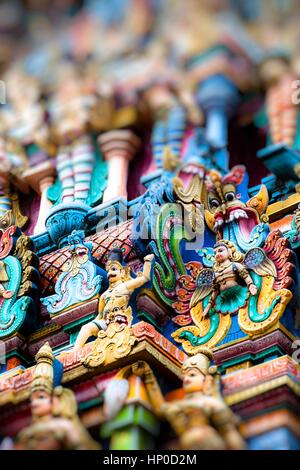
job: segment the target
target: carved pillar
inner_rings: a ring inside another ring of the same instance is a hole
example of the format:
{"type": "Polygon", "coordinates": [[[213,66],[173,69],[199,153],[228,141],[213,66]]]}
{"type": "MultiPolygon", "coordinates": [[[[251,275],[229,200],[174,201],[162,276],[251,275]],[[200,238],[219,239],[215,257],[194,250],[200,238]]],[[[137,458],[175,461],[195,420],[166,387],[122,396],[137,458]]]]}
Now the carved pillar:
{"type": "Polygon", "coordinates": [[[267,57],[260,67],[260,76],[266,91],[266,112],[268,120],[268,130],[269,136],[266,147],[260,150],[257,155],[268,169],[271,172],[279,179],[286,182],[294,180],[298,182],[299,178],[299,166],[300,162],[299,149],[300,145],[299,120],[299,109],[297,104],[293,100],[293,95],[295,92],[294,84],[297,77],[288,58],[281,54],[267,57]]]}
{"type": "MultiPolygon", "coordinates": [[[[228,123],[230,118],[234,112],[239,100],[239,94],[236,85],[226,77],[220,74],[212,76],[200,84],[197,93],[197,100],[204,112],[206,120],[206,127],[205,131],[206,139],[209,144],[213,149],[217,150],[226,148],[228,143],[228,123]]],[[[222,157],[217,163],[225,172],[229,170],[228,162],[222,157]]]]}
{"type": "Polygon", "coordinates": [[[57,157],[57,170],[58,174],[62,187],[62,202],[65,203],[74,202],[74,173],[72,165],[72,159],[71,150],[66,146],[60,146],[57,157]]]}
{"type": "Polygon", "coordinates": [[[85,203],[88,197],[90,189],[92,174],[95,164],[95,158],[93,146],[90,136],[82,136],[74,145],[72,159],[73,157],[74,179],[74,200],[80,202],[85,203]]]}
{"type": "Polygon", "coordinates": [[[34,229],[34,235],[44,232],[46,230],[45,226],[45,222],[47,215],[51,208],[52,204],[49,200],[47,196],[48,189],[53,185],[54,181],[54,176],[46,176],[40,180],[39,184],[41,197],[39,214],[37,222],[34,229]]]}
{"type": "Polygon", "coordinates": [[[229,155],[227,150],[229,121],[235,113],[240,100],[240,92],[244,92],[252,89],[256,86],[256,77],[253,73],[250,61],[246,61],[243,55],[237,54],[237,49],[225,41],[222,41],[214,47],[207,50],[198,55],[192,56],[187,63],[187,72],[190,79],[196,89],[196,100],[204,115],[205,119],[205,140],[209,147],[210,166],[225,174],[229,168],[229,155]]]}
{"type": "Polygon", "coordinates": [[[267,96],[266,100],[270,131],[271,137],[274,144],[282,143],[287,145],[288,147],[292,147],[295,140],[297,129],[298,108],[293,102],[292,98],[293,90],[293,84],[296,79],[292,74],[287,74],[281,78],[277,84],[272,86],[267,92],[267,96]]]}
{"type": "Polygon", "coordinates": [[[40,205],[38,218],[34,230],[34,235],[42,233],[46,230],[45,221],[52,206],[52,204],[49,200],[47,196],[48,189],[53,185],[55,177],[55,170],[50,162],[46,162],[33,168],[29,170],[24,173],[24,177],[37,194],[41,195],[40,205]]]}
{"type": "Polygon", "coordinates": [[[104,423],[101,427],[101,437],[110,439],[110,450],[124,450],[128,449],[135,450],[155,449],[155,439],[159,433],[160,425],[156,416],[154,415],[144,384],[140,378],[135,376],[130,376],[128,380],[129,384],[129,394],[126,402],[116,417],[111,420],[104,423]]]}
{"type": "Polygon", "coordinates": [[[122,197],[127,198],[127,184],[129,163],[134,157],[140,146],[140,140],[131,130],[114,130],[104,133],[98,137],[98,142],[104,157],[108,162],[108,180],[106,189],[103,198],[103,202],[122,197]]]}

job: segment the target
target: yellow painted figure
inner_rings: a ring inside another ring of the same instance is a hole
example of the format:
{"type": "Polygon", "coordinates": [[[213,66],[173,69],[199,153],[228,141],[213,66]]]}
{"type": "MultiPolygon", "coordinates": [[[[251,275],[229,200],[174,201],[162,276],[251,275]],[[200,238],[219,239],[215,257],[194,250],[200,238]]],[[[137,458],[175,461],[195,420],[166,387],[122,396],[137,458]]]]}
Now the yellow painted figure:
{"type": "Polygon", "coordinates": [[[235,416],[224,401],[220,393],[219,377],[215,366],[210,366],[210,362],[213,356],[210,350],[203,348],[202,352],[187,359],[182,366],[184,398],[170,402],[165,401],[155,377],[147,362],[138,362],[133,367],[133,372],[143,378],[151,402],[155,412],[167,420],[179,438],[179,448],[184,450],[236,450],[245,448],[245,443],[238,430],[237,426],[238,422],[235,416]]]}
{"type": "Polygon", "coordinates": [[[15,450],[93,450],[101,448],[96,442],[92,440],[88,433],[81,423],[77,414],[77,405],[75,396],[73,392],[60,386],[53,388],[53,366],[54,356],[50,346],[47,342],[39,351],[36,356],[37,364],[31,386],[31,400],[32,424],[19,433],[15,446],[15,450]]]}
{"type": "Polygon", "coordinates": [[[108,325],[112,323],[125,323],[130,326],[131,320],[131,309],[129,305],[129,301],[132,294],[135,290],[143,285],[150,280],[151,270],[151,265],[154,255],[147,255],[144,259],[144,265],[143,272],[138,273],[136,278],[131,277],[129,268],[122,265],[122,251],[119,249],[113,249],[106,265],[107,276],[109,283],[109,287],[101,296],[99,301],[98,312],[96,319],[83,326],[76,340],[74,348],[79,350],[91,336],[96,336],[102,330],[106,330],[108,325]]]}

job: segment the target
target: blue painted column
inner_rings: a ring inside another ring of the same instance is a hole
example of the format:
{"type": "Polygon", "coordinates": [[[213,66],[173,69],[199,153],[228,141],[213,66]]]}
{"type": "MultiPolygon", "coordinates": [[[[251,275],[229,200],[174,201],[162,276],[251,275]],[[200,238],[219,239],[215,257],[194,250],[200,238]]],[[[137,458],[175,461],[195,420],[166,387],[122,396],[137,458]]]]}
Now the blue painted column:
{"type": "Polygon", "coordinates": [[[221,75],[214,75],[199,84],[196,96],[197,101],[204,113],[206,121],[205,132],[205,136],[208,143],[213,151],[217,166],[226,173],[229,168],[229,158],[227,150],[228,140],[228,130],[229,120],[233,114],[240,100],[239,91],[235,84],[225,76],[221,75]]]}

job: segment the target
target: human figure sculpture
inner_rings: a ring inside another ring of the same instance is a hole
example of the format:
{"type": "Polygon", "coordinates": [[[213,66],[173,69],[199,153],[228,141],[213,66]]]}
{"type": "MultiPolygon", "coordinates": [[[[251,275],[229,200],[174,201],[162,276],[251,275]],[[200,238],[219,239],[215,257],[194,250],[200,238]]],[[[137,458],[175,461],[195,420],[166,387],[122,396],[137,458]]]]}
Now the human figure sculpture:
{"type": "Polygon", "coordinates": [[[165,401],[155,377],[148,364],[144,362],[139,362],[133,365],[132,370],[136,375],[141,376],[144,382],[151,402],[155,412],[168,421],[179,438],[179,448],[183,450],[237,450],[245,448],[245,443],[237,428],[238,421],[236,417],[226,404],[220,394],[219,379],[216,366],[209,366],[213,356],[210,350],[203,347],[203,351],[187,359],[182,366],[184,398],[169,402],[165,401]]]}
{"type": "Polygon", "coordinates": [[[18,69],[12,69],[7,73],[6,77],[8,100],[9,106],[4,107],[1,113],[1,122],[8,136],[17,142],[25,148],[33,144],[42,149],[49,155],[53,155],[55,151],[50,141],[50,133],[47,125],[46,110],[41,98],[43,91],[41,83],[36,77],[29,75],[18,69]]]}
{"type": "Polygon", "coordinates": [[[15,216],[17,215],[18,226],[23,227],[27,220],[27,218],[23,218],[20,212],[19,207],[18,199],[13,188],[14,187],[22,192],[27,191],[27,185],[22,179],[22,173],[26,168],[28,162],[24,152],[17,142],[12,141],[11,139],[0,136],[0,218],[4,217],[8,211],[13,211],[15,216]],[[13,185],[11,184],[13,180],[13,185]]]}
{"type": "Polygon", "coordinates": [[[259,292],[249,273],[250,269],[261,276],[265,276],[269,275],[276,278],[277,272],[273,262],[269,259],[261,248],[254,248],[248,251],[245,255],[238,251],[235,245],[228,240],[221,240],[214,245],[214,262],[213,269],[209,268],[204,268],[200,270],[197,280],[197,287],[190,301],[190,308],[193,308],[211,294],[208,303],[204,306],[203,313],[203,317],[207,316],[211,308],[222,314],[235,313],[241,308],[245,306],[250,294],[254,296],[259,292]]]}
{"type": "Polygon", "coordinates": [[[150,280],[151,270],[151,263],[154,257],[153,253],[144,257],[144,264],[143,271],[139,273],[135,279],[131,277],[129,268],[122,263],[122,251],[117,248],[111,251],[109,258],[106,264],[106,269],[109,287],[100,297],[98,308],[98,314],[96,319],[83,326],[80,331],[74,346],[75,349],[80,349],[91,336],[96,336],[100,330],[106,330],[109,323],[114,322],[124,323],[128,321],[128,311],[130,298],[133,292],[150,280]]]}
{"type": "Polygon", "coordinates": [[[30,398],[31,400],[32,424],[23,430],[18,434],[15,446],[15,450],[93,450],[101,448],[95,441],[93,441],[79,420],[77,413],[77,405],[75,397],[71,390],[58,386],[54,388],[53,378],[54,376],[54,356],[50,346],[47,343],[41,347],[36,356],[37,364],[33,374],[30,398]]]}

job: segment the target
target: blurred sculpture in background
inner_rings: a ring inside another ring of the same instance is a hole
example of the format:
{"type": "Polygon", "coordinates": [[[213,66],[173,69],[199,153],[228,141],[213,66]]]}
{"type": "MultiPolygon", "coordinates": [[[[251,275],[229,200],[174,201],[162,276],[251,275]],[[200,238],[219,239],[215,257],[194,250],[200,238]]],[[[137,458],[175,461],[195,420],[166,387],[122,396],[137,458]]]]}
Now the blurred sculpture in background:
{"type": "Polygon", "coordinates": [[[220,380],[216,366],[209,365],[213,357],[210,350],[203,348],[202,352],[188,358],[182,366],[184,398],[169,402],[165,401],[160,388],[152,371],[148,364],[142,361],[135,363],[132,367],[132,372],[142,378],[145,384],[151,403],[156,414],[168,421],[179,438],[179,448],[187,450],[222,450],[245,449],[245,443],[238,430],[238,420],[223,400],[220,389],[220,380]]]}
{"type": "MultiPolygon", "coordinates": [[[[100,448],[98,444],[92,440],[88,433],[81,423],[77,413],[77,405],[75,396],[73,392],[60,386],[54,387],[54,370],[63,365],[53,358],[54,356],[51,348],[47,342],[39,351],[36,356],[37,365],[34,370],[30,393],[32,420],[32,424],[21,431],[17,437],[15,448],[17,450],[94,450],[100,448]]],[[[55,373],[60,373],[56,369],[55,373]]]]}

